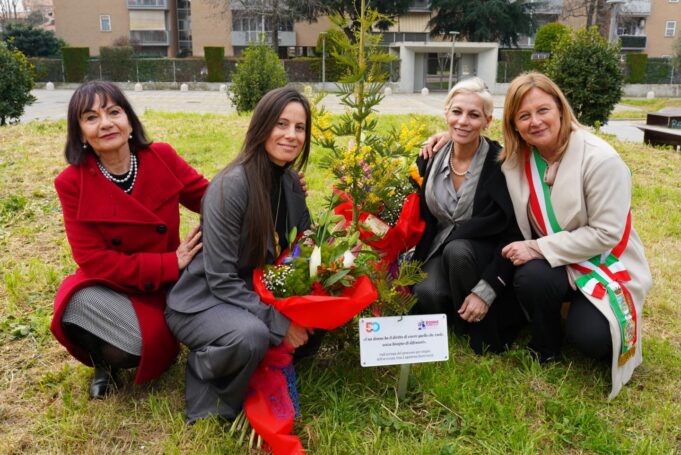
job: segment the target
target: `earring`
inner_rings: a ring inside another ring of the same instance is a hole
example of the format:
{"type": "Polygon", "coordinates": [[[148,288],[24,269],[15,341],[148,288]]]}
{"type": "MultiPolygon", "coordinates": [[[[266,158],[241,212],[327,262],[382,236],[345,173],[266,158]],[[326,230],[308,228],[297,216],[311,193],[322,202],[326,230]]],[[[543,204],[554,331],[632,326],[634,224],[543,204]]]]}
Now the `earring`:
{"type": "Polygon", "coordinates": [[[129,135],[129,140],[132,140],[133,138],[133,136],[132,131],[133,133],[132,129],[129,135]]]}
{"type": "Polygon", "coordinates": [[[83,143],[82,146],[83,149],[87,149],[88,145],[87,143],[83,143]]]}

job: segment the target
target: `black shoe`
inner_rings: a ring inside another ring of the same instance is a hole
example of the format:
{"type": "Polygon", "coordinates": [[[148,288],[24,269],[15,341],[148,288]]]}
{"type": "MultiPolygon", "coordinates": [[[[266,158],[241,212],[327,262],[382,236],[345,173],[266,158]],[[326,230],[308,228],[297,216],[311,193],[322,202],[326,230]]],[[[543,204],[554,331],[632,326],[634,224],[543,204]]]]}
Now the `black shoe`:
{"type": "Polygon", "coordinates": [[[540,365],[545,366],[552,363],[558,362],[558,358],[559,354],[554,353],[550,352],[545,352],[537,351],[533,349],[528,347],[528,351],[530,356],[533,360],[538,362],[540,365]]]}
{"type": "Polygon", "coordinates": [[[116,388],[115,370],[108,366],[95,366],[94,371],[94,376],[89,388],[89,395],[91,399],[104,399],[106,395],[112,393],[116,388]]]}

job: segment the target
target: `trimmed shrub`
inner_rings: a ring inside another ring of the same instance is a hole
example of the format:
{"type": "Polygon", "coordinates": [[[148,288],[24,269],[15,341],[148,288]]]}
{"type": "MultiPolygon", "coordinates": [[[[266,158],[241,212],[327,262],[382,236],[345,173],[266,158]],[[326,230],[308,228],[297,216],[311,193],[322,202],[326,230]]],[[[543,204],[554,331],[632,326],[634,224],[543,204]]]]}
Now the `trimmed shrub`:
{"type": "Polygon", "coordinates": [[[104,80],[124,82],[136,79],[135,68],[132,58],[134,54],[134,49],[128,45],[121,47],[100,47],[99,51],[100,53],[101,76],[104,80]]]}
{"type": "Polygon", "coordinates": [[[9,49],[5,43],[0,42],[0,75],[0,126],[17,121],[23,113],[26,105],[30,104],[36,100],[30,93],[34,85],[32,66],[24,55],[19,51],[15,49],[9,49]]]}
{"type": "Polygon", "coordinates": [[[207,82],[225,82],[225,75],[223,71],[224,47],[212,47],[206,46],[204,49],[204,53],[207,70],[207,82]]]}
{"type": "MultiPolygon", "coordinates": [[[[669,84],[672,76],[672,65],[670,60],[665,58],[648,58],[646,68],[645,82],[649,84],[669,84]]],[[[679,83],[677,78],[675,76],[673,83],[679,83]]],[[[674,74],[681,73],[681,71],[676,73],[674,74]]]]}
{"type": "Polygon", "coordinates": [[[233,103],[239,113],[253,110],[260,99],[269,91],[275,88],[285,86],[287,82],[286,72],[276,53],[265,42],[252,43],[245,49],[243,59],[238,65],[234,73],[230,96],[233,103]]]}
{"type": "Polygon", "coordinates": [[[89,47],[63,47],[61,51],[62,52],[65,76],[66,82],[83,82],[88,68],[89,51],[89,47]]]}
{"type": "Polygon", "coordinates": [[[648,57],[646,53],[627,53],[626,56],[626,62],[628,73],[626,82],[634,84],[644,83],[646,79],[646,72],[648,57]]]}
{"type": "Polygon", "coordinates": [[[532,59],[533,50],[516,50],[504,49],[499,51],[497,71],[497,82],[505,83],[508,82],[523,72],[537,69],[536,64],[532,59]]]}
{"type": "Polygon", "coordinates": [[[62,64],[62,60],[54,58],[35,58],[28,58],[34,69],[34,80],[37,82],[64,82],[64,76],[62,64]]]}
{"type": "Polygon", "coordinates": [[[546,66],[546,73],[560,86],[570,103],[579,121],[587,125],[592,126],[598,122],[602,124],[607,122],[609,116],[616,103],[620,100],[623,81],[623,75],[619,61],[619,46],[610,44],[599,34],[597,26],[590,29],[577,31],[574,37],[565,37],[554,48],[553,54],[546,66]]]}
{"type": "Polygon", "coordinates": [[[321,64],[320,61],[322,59],[315,57],[298,57],[294,59],[284,60],[283,62],[289,81],[294,82],[316,82],[321,80],[319,69],[321,64]]]}
{"type": "Polygon", "coordinates": [[[559,22],[551,22],[539,28],[535,36],[535,43],[534,48],[535,52],[552,52],[555,46],[562,38],[571,34],[569,27],[559,22]]]}

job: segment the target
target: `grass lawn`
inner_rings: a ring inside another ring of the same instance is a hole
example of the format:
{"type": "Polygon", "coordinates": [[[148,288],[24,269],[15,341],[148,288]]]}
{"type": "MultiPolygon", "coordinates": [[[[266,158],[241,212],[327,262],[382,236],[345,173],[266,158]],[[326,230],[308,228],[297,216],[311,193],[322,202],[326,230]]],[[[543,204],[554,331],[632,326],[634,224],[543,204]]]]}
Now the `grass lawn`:
{"type": "MultiPolygon", "coordinates": [[[[634,173],[633,210],[635,226],[644,243],[655,283],[644,308],[644,363],[614,401],[608,402],[610,367],[584,359],[569,349],[561,362],[543,368],[532,362],[523,348],[527,334],[506,354],[476,357],[463,341],[450,337],[450,361],[442,363],[414,365],[406,400],[399,403],[395,396],[399,367],[362,369],[359,364],[357,347],[351,346],[342,351],[328,349],[298,369],[302,414],[294,429],[311,454],[352,454],[603,453],[681,454],[681,281],[677,275],[681,270],[681,155],[672,151],[618,142],[608,135],[634,173]]],[[[53,297],[61,280],[74,269],[52,180],[65,166],[62,154],[66,122],[37,122],[0,129],[0,431],[0,453],[247,453],[247,449],[215,419],[207,419],[189,427],[184,424],[183,408],[184,356],[161,378],[147,385],[131,386],[133,372],[125,372],[120,392],[103,401],[90,402],[86,394],[92,370],[73,360],[48,332],[53,297]]],[[[188,162],[208,176],[214,176],[237,152],[249,119],[241,116],[150,113],[142,118],[152,138],[172,143],[188,162]]],[[[330,188],[330,179],[317,165],[321,153],[314,153],[307,173],[313,214],[330,188]]],[[[408,120],[408,116],[378,116],[383,127],[408,120]]],[[[439,117],[418,117],[431,125],[431,131],[444,127],[439,117]]],[[[184,233],[198,218],[184,214],[184,233]]],[[[492,137],[500,138],[498,127],[491,130],[492,137]]]]}
{"type": "Polygon", "coordinates": [[[681,108],[681,98],[656,98],[652,99],[632,98],[623,98],[619,104],[623,105],[622,109],[612,112],[610,118],[614,120],[619,119],[641,119],[645,120],[647,113],[652,113],[664,108],[681,108]],[[628,107],[632,107],[634,109],[628,109],[628,107]]]}

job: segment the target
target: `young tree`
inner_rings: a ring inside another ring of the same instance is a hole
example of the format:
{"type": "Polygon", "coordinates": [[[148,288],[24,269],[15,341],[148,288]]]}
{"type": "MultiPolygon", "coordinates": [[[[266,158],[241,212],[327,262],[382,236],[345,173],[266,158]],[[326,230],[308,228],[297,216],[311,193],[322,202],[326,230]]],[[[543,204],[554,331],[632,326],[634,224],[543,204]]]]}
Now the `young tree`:
{"type": "Polygon", "coordinates": [[[16,48],[28,57],[49,57],[58,55],[61,48],[67,44],[63,41],[55,36],[54,32],[36,28],[28,24],[14,23],[10,23],[0,35],[0,39],[8,44],[8,46],[16,48]]]}
{"type": "Polygon", "coordinates": [[[8,48],[4,42],[0,42],[0,75],[0,126],[17,121],[23,113],[26,105],[30,104],[36,100],[30,93],[34,85],[33,78],[33,71],[31,65],[23,54],[17,50],[8,48]]]}
{"type": "Polygon", "coordinates": [[[527,35],[531,33],[534,22],[530,14],[533,5],[521,1],[501,0],[480,0],[476,1],[462,0],[430,0],[431,8],[437,13],[429,22],[432,36],[443,34],[447,35],[449,31],[458,31],[461,37],[471,41],[479,41],[486,42],[497,41],[506,46],[517,46],[519,35],[523,34],[527,35]]]}
{"type": "Polygon", "coordinates": [[[574,36],[569,35],[563,38],[554,48],[552,56],[545,68],[546,74],[554,80],[562,89],[569,101],[579,121],[589,126],[606,123],[612,110],[621,97],[621,93],[624,77],[619,62],[619,46],[610,44],[599,34],[597,27],[577,31],[574,36]]]}
{"type": "Polygon", "coordinates": [[[253,110],[260,99],[270,90],[287,85],[287,76],[283,65],[276,54],[265,42],[256,43],[251,43],[244,52],[244,58],[238,65],[233,76],[233,83],[231,87],[231,99],[239,113],[253,110]]]}

